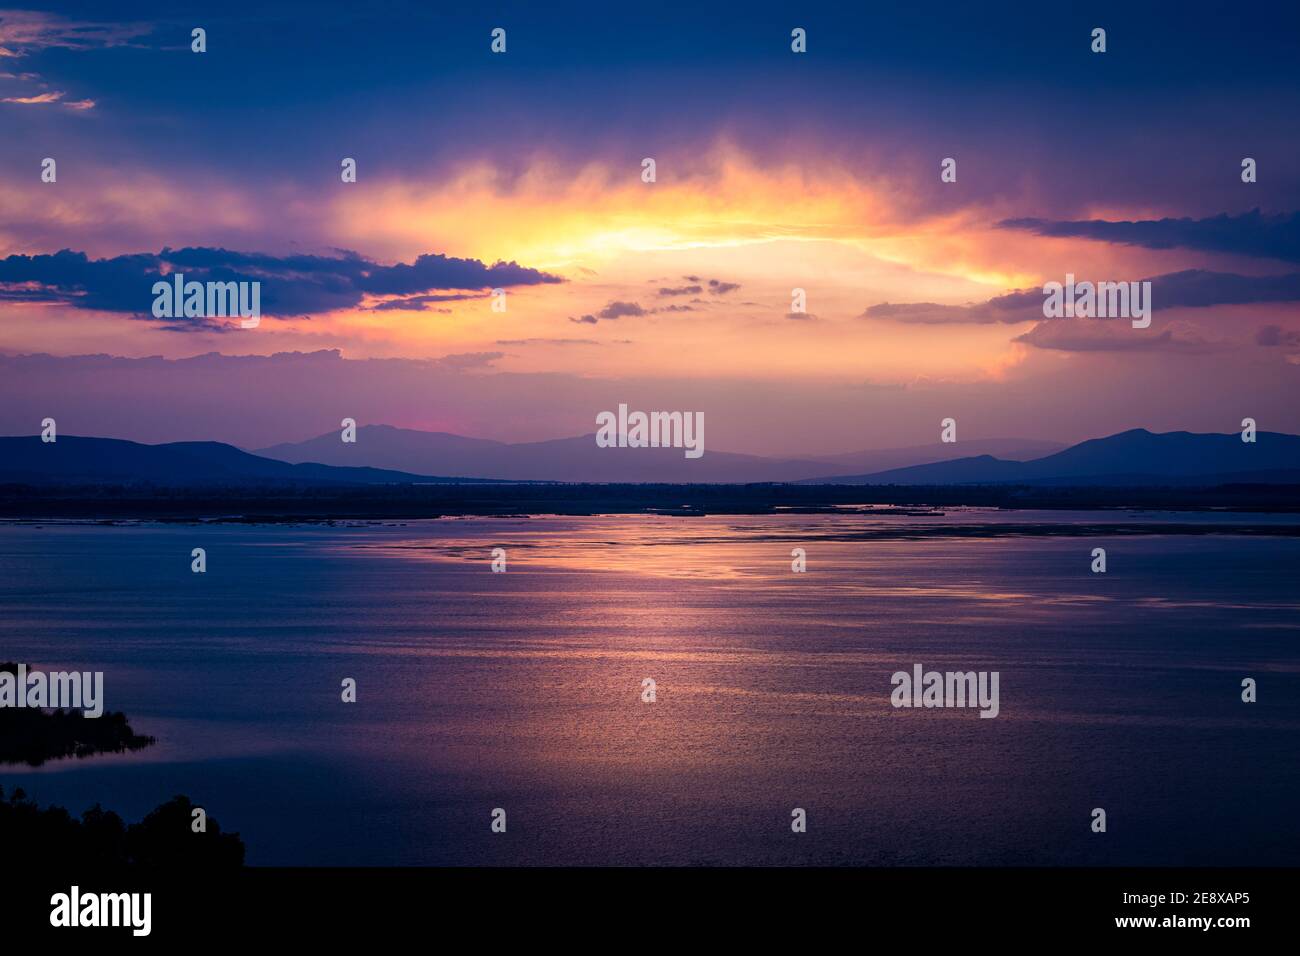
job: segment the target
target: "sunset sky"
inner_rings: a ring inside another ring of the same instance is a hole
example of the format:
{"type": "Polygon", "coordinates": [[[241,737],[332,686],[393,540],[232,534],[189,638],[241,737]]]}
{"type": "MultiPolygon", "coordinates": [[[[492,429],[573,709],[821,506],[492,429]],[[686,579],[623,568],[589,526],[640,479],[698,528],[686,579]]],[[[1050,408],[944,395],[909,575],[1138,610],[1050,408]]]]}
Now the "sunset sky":
{"type": "Polygon", "coordinates": [[[33,434],[47,415],[65,432],[147,440],[218,439],[253,448],[335,430],[341,417],[513,441],[588,434],[599,411],[618,407],[705,411],[711,449],[770,454],[811,454],[936,442],[941,417],[957,417],[960,438],[1017,437],[1073,441],[1134,427],[1232,432],[1249,415],[1265,430],[1300,432],[1300,91],[1295,82],[1300,16],[1227,4],[1146,13],[1125,2],[943,10],[928,4],[605,4],[263,3],[249,16],[213,4],[112,3],[59,3],[0,11],[0,434],[33,434]],[[255,330],[221,319],[154,319],[152,282],[169,273],[262,281],[264,318],[255,330]],[[1154,321],[1142,331],[1125,320],[1042,320],[1042,285],[1070,274],[1093,281],[1153,280],[1154,321]],[[191,28],[207,30],[207,53],[191,53],[191,28]],[[807,30],[807,54],[790,51],[792,28],[807,30]],[[342,158],[357,159],[357,183],[340,181],[342,158]],[[1107,52],[1090,52],[1092,28],[1107,29],[1107,52]],[[957,183],[940,182],[943,158],[957,159],[957,183]],[[42,158],[57,159],[57,183],[41,182],[42,158]],[[507,52],[490,52],[492,28],[507,30],[507,52]],[[507,288],[507,311],[492,312],[489,291],[507,288]],[[1258,182],[1242,183],[1242,158],[1257,160],[1258,182]],[[792,289],[806,290],[807,313],[791,313],[792,289]],[[642,182],[643,158],[655,158],[657,182],[642,182]]]}

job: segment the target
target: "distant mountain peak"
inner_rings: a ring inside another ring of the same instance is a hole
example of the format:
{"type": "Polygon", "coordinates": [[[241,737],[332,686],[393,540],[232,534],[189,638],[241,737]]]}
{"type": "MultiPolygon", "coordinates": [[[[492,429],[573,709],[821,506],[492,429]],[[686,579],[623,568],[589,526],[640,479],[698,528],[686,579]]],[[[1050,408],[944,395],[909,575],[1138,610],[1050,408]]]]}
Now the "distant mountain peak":
{"type": "Polygon", "coordinates": [[[254,484],[281,483],[304,484],[387,484],[448,482],[447,478],[360,466],[335,466],[313,463],[292,464],[252,454],[220,441],[190,441],[149,445],[126,440],[62,435],[54,442],[44,443],[39,436],[0,437],[0,480],[24,483],[149,483],[161,485],[254,484]]]}
{"type": "Polygon", "coordinates": [[[1112,484],[1150,485],[1155,484],[1300,483],[1300,437],[1278,433],[1259,432],[1255,442],[1242,442],[1238,433],[1152,432],[1143,428],[1135,428],[1108,436],[1086,440],[1055,453],[1027,461],[1009,461],[984,454],[867,474],[832,476],[811,480],[846,484],[1112,484]]]}

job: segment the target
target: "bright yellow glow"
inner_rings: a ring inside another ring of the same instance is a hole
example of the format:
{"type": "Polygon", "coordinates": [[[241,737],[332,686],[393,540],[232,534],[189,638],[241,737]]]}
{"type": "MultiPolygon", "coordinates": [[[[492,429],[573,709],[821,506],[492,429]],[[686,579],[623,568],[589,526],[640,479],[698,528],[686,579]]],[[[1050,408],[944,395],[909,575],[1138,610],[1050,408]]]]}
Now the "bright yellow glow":
{"type": "MultiPolygon", "coordinates": [[[[639,161],[624,167],[593,161],[576,170],[549,156],[533,156],[516,176],[480,160],[436,176],[340,185],[326,201],[290,190],[260,204],[230,184],[210,183],[198,209],[234,248],[327,255],[338,246],[383,262],[410,261],[425,253],[517,263],[559,275],[565,283],[510,288],[506,313],[493,313],[486,297],[430,304],[428,310],[373,310],[374,301],[334,313],[289,319],[265,318],[256,335],[162,334],[149,323],[82,316],[62,328],[84,351],[180,355],[208,349],[242,352],[338,348],[351,357],[431,357],[474,353],[495,370],[598,376],[691,376],[894,382],[1003,378],[1024,361],[1028,350],[1012,342],[1028,325],[913,325],[861,317],[866,307],[883,302],[976,303],[1065,274],[1150,275],[1163,271],[1162,253],[1040,237],[995,227],[1018,209],[905,195],[902,186],[820,160],[763,164],[722,142],[697,156],[659,158],[656,183],[642,183],[639,161]],[[237,242],[240,234],[285,234],[271,226],[272,215],[312,237],[286,250],[237,242]],[[794,288],[806,292],[808,315],[789,315],[794,288]],[[723,295],[710,290],[709,279],[740,285],[723,295]],[[697,292],[661,293],[699,285],[697,292]]],[[[101,237],[111,232],[131,237],[164,221],[182,223],[191,191],[154,178],[107,178],[89,204],[72,189],[42,216],[101,237]]],[[[40,347],[43,310],[32,307],[11,310],[9,348],[40,347]]],[[[99,255],[142,251],[150,246],[104,250],[99,255]]],[[[14,247],[19,238],[0,234],[0,246],[14,247]]]]}

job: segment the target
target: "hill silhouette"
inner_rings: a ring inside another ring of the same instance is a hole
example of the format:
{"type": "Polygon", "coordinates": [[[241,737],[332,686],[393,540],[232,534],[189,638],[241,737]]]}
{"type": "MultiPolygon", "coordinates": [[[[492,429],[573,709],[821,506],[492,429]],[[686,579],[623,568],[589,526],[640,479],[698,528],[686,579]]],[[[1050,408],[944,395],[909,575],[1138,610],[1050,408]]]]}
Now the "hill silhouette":
{"type": "MultiPolygon", "coordinates": [[[[336,460],[403,460],[430,465],[429,474],[373,466],[281,461],[215,442],[184,442],[150,445],[115,439],[63,436],[48,445],[36,437],[0,438],[0,484],[47,488],[128,486],[135,484],[173,488],[240,488],[260,494],[274,494],[273,489],[475,484],[483,487],[530,481],[578,481],[595,484],[796,484],[941,486],[950,485],[1005,485],[1083,487],[1213,487],[1230,484],[1300,484],[1300,436],[1260,431],[1254,443],[1242,442],[1238,434],[1153,433],[1141,428],[1086,441],[1046,455],[1020,460],[981,453],[935,461],[936,446],[852,453],[817,461],[786,461],[712,451],[693,461],[674,448],[601,449],[592,436],[518,445],[379,426],[359,428],[357,444],[343,444],[335,433],[295,446],[277,446],[266,453],[326,456],[336,460]],[[842,474],[825,470],[843,462],[905,460],[926,459],[926,463],[863,473],[842,474]],[[489,474],[464,475],[466,447],[489,474]]],[[[993,440],[946,446],[945,454],[998,447],[1022,454],[1045,443],[993,440]]]]}
{"type": "Polygon", "coordinates": [[[1028,461],[1009,461],[982,455],[867,474],[831,476],[812,479],[805,483],[904,485],[995,484],[1086,486],[1104,485],[1134,487],[1173,485],[1211,486],[1236,483],[1300,484],[1300,437],[1275,432],[1258,432],[1254,443],[1243,442],[1239,434],[1153,433],[1144,429],[1134,429],[1103,438],[1087,440],[1056,453],[1028,461]]]}
{"type": "Polygon", "coordinates": [[[117,439],[60,435],[56,442],[44,443],[38,436],[0,437],[0,482],[25,483],[68,483],[142,482],[175,486],[250,484],[383,484],[461,482],[472,479],[447,479],[366,467],[338,467],[313,463],[293,464],[261,457],[220,442],[180,442],[152,445],[117,439]]]}

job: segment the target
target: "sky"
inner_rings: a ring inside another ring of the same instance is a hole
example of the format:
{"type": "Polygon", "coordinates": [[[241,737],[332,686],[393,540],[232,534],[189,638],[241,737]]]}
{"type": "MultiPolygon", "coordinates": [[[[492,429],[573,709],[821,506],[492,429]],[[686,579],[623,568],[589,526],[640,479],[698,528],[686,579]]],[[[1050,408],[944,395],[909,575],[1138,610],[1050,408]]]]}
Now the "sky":
{"type": "Polygon", "coordinates": [[[218,5],[127,1],[0,9],[0,434],[34,434],[52,416],[62,432],[156,441],[214,439],[254,448],[334,431],[342,417],[519,442],[592,433],[597,412],[618,407],[705,412],[710,448],[783,456],[932,443],[949,416],[960,438],[1024,437],[1071,442],[1131,428],[1232,432],[1249,416],[1264,430],[1300,432],[1300,13],[1294,4],[1085,4],[599,4],[271,3],[218,5]],[[176,271],[192,279],[260,281],[263,317],[255,329],[221,317],[155,318],[152,284],[176,271]],[[1044,319],[1042,286],[1070,275],[1086,281],[1151,281],[1151,327],[1119,319],[1044,319]],[[193,28],[206,30],[206,53],[191,51],[193,28]],[[806,53],[791,51],[793,29],[806,30],[806,53]],[[356,182],[342,181],[342,159],[356,160],[356,182]],[[1106,29],[1106,52],[1092,52],[1095,27],[1106,29]],[[1242,182],[1242,159],[1255,159],[1255,182],[1242,182]],[[42,182],[43,159],[56,160],[56,181],[42,182]],[[506,30],[505,53],[490,49],[496,27],[506,30]],[[954,183],[940,177],[944,159],[956,160],[954,183]]]}

